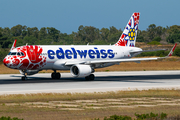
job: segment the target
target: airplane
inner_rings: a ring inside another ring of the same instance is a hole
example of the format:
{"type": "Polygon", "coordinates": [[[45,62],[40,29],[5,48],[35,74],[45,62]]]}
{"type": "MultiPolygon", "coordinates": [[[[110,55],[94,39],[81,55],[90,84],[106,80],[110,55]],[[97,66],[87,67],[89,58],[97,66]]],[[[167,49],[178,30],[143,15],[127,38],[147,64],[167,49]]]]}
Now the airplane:
{"type": "Polygon", "coordinates": [[[33,75],[37,73],[42,70],[47,70],[49,69],[55,71],[51,75],[51,79],[60,79],[62,75],[58,72],[55,70],[70,70],[73,77],[80,78],[85,77],[86,80],[94,80],[95,78],[94,74],[96,68],[101,68],[106,67],[124,62],[137,62],[149,60],[153,60],[162,59],[171,56],[177,44],[176,43],[170,52],[167,57],[145,58],[131,58],[143,52],[148,52],[141,49],[142,48],[135,47],[137,33],[139,22],[140,13],[134,12],[130,18],[122,34],[117,42],[113,45],[88,45],[90,44],[84,45],[28,45],[16,47],[17,40],[15,40],[9,53],[3,60],[4,65],[10,68],[14,69],[18,69],[23,76],[21,78],[22,80],[26,80],[28,75],[33,75]]]}

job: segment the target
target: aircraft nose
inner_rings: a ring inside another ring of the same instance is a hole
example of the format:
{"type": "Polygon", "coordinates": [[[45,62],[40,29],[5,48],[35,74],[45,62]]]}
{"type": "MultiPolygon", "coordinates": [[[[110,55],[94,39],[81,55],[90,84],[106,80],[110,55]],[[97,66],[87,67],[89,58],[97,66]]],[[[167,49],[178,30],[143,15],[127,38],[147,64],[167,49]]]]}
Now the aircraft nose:
{"type": "Polygon", "coordinates": [[[11,62],[8,60],[7,60],[6,56],[3,61],[4,65],[7,66],[9,66],[7,65],[11,62]]]}

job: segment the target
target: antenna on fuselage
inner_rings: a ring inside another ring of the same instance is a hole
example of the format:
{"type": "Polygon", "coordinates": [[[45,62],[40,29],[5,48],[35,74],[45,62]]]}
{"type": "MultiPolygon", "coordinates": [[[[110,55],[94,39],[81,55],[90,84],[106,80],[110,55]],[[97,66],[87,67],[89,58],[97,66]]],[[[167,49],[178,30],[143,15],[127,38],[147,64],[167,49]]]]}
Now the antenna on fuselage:
{"type": "Polygon", "coordinates": [[[86,44],[89,45],[89,43],[86,44]]]}
{"type": "Polygon", "coordinates": [[[26,43],[26,47],[28,44],[29,43],[26,43]]]}

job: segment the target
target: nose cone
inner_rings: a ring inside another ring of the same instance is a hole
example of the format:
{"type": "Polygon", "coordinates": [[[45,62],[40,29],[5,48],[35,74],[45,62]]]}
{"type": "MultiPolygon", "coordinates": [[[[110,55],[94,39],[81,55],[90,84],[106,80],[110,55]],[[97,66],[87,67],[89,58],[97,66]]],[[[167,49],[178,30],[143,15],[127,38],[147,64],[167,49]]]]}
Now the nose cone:
{"type": "Polygon", "coordinates": [[[8,58],[6,56],[3,61],[4,65],[8,67],[9,65],[7,64],[10,64],[10,60],[6,59],[8,58]]]}

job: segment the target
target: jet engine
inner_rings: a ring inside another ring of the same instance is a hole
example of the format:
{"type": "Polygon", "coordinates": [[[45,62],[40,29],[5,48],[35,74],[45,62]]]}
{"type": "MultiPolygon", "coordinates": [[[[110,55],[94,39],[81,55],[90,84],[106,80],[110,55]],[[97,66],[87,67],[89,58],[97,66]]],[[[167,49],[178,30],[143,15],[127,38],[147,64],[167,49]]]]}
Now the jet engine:
{"type": "Polygon", "coordinates": [[[89,66],[91,65],[82,65],[78,64],[80,65],[73,65],[70,69],[70,71],[73,77],[84,77],[88,76],[93,72],[91,67],[89,66]]]}
{"type": "Polygon", "coordinates": [[[19,70],[19,71],[22,75],[26,75],[24,74],[27,73],[27,75],[33,75],[38,73],[40,71],[38,70],[19,70]]]}

